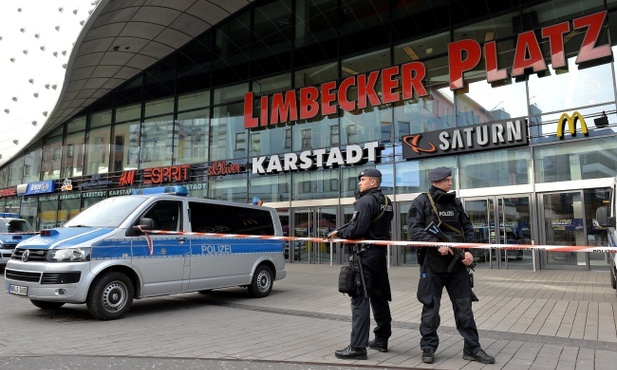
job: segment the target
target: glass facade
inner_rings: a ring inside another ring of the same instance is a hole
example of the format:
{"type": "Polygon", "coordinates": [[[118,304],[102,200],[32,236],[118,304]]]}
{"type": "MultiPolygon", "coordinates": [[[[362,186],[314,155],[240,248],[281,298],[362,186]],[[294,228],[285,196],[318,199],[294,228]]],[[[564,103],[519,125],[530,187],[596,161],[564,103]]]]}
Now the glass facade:
{"type": "MultiPolygon", "coordinates": [[[[323,212],[307,208],[328,206],[341,226],[354,200],[358,171],[375,166],[384,174],[383,190],[393,197],[399,209],[394,226],[394,238],[407,239],[405,211],[412,199],[429,188],[427,172],[438,165],[455,168],[454,187],[465,201],[485,196],[487,207],[477,218],[497,235],[509,228],[496,222],[500,215],[482,215],[506,201],[495,196],[512,195],[506,199],[529,199],[528,238],[539,244],[547,243],[551,222],[544,216],[551,199],[548,184],[555,183],[561,190],[578,191],[571,199],[584,199],[595,185],[583,180],[610,179],[617,175],[616,146],[616,64],[609,58],[578,64],[587,28],[580,26],[575,33],[573,20],[606,11],[594,46],[609,45],[614,54],[617,28],[617,3],[598,0],[524,0],[470,4],[459,1],[377,1],[279,0],[256,1],[117,89],[81,115],[62,124],[0,169],[0,190],[43,181],[57,181],[55,194],[35,195],[8,194],[0,198],[1,209],[22,212],[40,229],[62,225],[72,215],[103,197],[125,194],[129,188],[169,183],[186,184],[194,195],[247,203],[256,197],[282,211],[289,229],[296,225],[296,208],[310,215],[323,212]],[[448,144],[469,147],[472,130],[514,120],[522,121],[529,136],[529,145],[462,152],[416,159],[405,158],[406,137],[442,130],[460,130],[461,136],[448,144]],[[330,105],[333,111],[320,111],[306,119],[293,119],[293,99],[302,110],[302,94],[318,90],[322,104],[327,86],[341,85],[353,81],[330,105]],[[461,42],[479,46],[480,60],[463,71],[464,87],[452,89],[453,53],[449,48],[461,42]],[[425,69],[422,84],[427,94],[417,90],[411,96],[387,101],[387,96],[402,96],[403,66],[420,62],[425,69]],[[567,24],[570,31],[562,33],[564,65],[553,66],[556,51],[543,31],[557,24],[567,24]],[[247,92],[253,92],[252,117],[264,121],[280,119],[281,123],[255,128],[246,128],[247,92]],[[366,153],[375,141],[379,148],[377,157],[351,164],[348,157],[358,147],[366,153]],[[585,121],[589,133],[583,134],[581,121],[572,133],[562,119],[564,112],[571,119],[577,111],[585,121]],[[302,158],[322,158],[301,169],[302,158]],[[609,124],[594,126],[593,122],[604,114],[609,124]],[[385,74],[393,66],[397,72],[393,78],[385,74]],[[347,108],[336,106],[336,102],[356,104],[347,108]],[[61,184],[72,183],[71,196],[61,184]],[[536,51],[542,60],[529,62],[536,51]],[[277,98],[282,109],[272,108],[277,98]],[[525,66],[517,76],[517,63],[525,66]]],[[[393,264],[413,263],[413,247],[393,251],[393,264]]],[[[574,238],[573,244],[589,243],[590,238],[574,238]]],[[[589,255],[575,264],[591,265],[589,255]]],[[[546,267],[560,261],[545,259],[546,267]]],[[[598,233],[590,226],[588,234],[598,233]]]]}

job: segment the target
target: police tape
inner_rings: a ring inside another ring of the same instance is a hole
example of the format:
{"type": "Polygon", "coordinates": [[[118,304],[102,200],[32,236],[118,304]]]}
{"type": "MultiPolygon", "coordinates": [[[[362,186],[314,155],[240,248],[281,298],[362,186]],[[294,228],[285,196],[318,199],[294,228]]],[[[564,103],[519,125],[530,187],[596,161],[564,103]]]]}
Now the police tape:
{"type": "Polygon", "coordinates": [[[191,232],[152,230],[142,230],[145,234],[164,235],[203,236],[209,237],[224,238],[251,239],[278,240],[285,241],[299,241],[323,243],[362,244],[385,246],[437,247],[446,246],[467,249],[490,249],[513,250],[517,251],[540,250],[552,252],[568,252],[617,253],[617,247],[587,246],[555,245],[515,244],[471,243],[430,242],[428,241],[406,241],[384,240],[374,240],[328,239],[312,237],[279,236],[265,235],[230,234],[222,233],[191,232]]]}

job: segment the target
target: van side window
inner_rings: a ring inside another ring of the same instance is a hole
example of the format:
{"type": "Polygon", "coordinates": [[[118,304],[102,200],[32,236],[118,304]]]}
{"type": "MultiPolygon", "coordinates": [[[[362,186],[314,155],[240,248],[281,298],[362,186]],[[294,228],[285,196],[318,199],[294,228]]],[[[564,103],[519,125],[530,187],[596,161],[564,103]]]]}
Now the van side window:
{"type": "Polygon", "coordinates": [[[154,221],[154,230],[176,231],[181,231],[182,204],[181,202],[171,201],[158,201],[141,217],[149,218],[154,221]]]}
{"type": "Polygon", "coordinates": [[[252,208],[194,202],[189,202],[189,206],[191,217],[192,232],[223,233],[257,235],[274,235],[274,226],[271,214],[269,210],[263,210],[252,208]]]}

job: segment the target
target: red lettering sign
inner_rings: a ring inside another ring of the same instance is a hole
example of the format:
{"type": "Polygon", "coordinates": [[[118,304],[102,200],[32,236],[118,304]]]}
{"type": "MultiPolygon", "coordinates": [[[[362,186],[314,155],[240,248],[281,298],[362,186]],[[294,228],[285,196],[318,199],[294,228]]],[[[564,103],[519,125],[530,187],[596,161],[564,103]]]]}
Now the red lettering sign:
{"type": "Polygon", "coordinates": [[[13,196],[17,194],[16,192],[16,188],[10,188],[6,189],[0,189],[0,197],[4,197],[13,196]]]}
{"type": "Polygon", "coordinates": [[[121,186],[131,186],[134,184],[135,176],[135,172],[137,172],[133,170],[131,171],[124,171],[121,175],[119,182],[120,187],[121,186]]]}
{"type": "Polygon", "coordinates": [[[417,96],[427,96],[428,92],[422,83],[426,75],[426,66],[420,62],[411,62],[398,67],[390,67],[380,71],[374,71],[367,74],[347,77],[339,85],[337,81],[324,82],[320,87],[302,87],[297,94],[295,90],[259,97],[259,112],[255,112],[255,96],[253,92],[245,93],[244,112],[244,128],[251,129],[282,124],[293,121],[311,119],[320,113],[324,116],[336,114],[339,107],[348,112],[366,108],[370,105],[377,106],[397,102],[401,97],[406,100],[414,97],[414,91],[417,96]],[[357,99],[351,101],[348,93],[355,86],[357,90],[357,99]],[[382,96],[378,96],[378,91],[382,91],[382,96]]]}
{"type": "MultiPolygon", "coordinates": [[[[381,70],[347,77],[340,82],[336,81],[325,82],[318,86],[310,86],[260,97],[257,105],[253,91],[246,93],[244,105],[244,128],[254,129],[283,124],[294,121],[311,119],[320,113],[324,116],[336,114],[339,109],[350,112],[361,109],[413,99],[414,95],[420,97],[429,95],[423,83],[427,72],[424,63],[417,61],[398,66],[388,67],[381,70]],[[356,100],[350,99],[349,90],[357,90],[356,100]]],[[[548,67],[543,54],[538,37],[547,40],[550,48],[550,58],[553,68],[562,68],[567,67],[564,38],[575,30],[584,35],[575,64],[579,64],[591,61],[597,61],[612,55],[610,44],[597,45],[607,14],[606,10],[575,19],[571,22],[563,22],[536,30],[524,32],[518,35],[511,65],[498,66],[498,41],[489,41],[481,45],[477,40],[467,39],[453,42],[448,45],[448,64],[451,91],[465,87],[464,73],[478,68],[484,58],[487,81],[491,83],[526,74],[546,71],[548,67]],[[512,72],[508,75],[509,66],[512,72]]]]}
{"type": "Polygon", "coordinates": [[[144,182],[143,180],[144,185],[158,184],[170,182],[174,182],[189,181],[189,172],[190,164],[185,164],[183,165],[177,165],[173,166],[161,167],[150,168],[144,169],[143,176],[144,182]]]}
{"type": "Polygon", "coordinates": [[[219,176],[237,174],[242,172],[244,170],[240,164],[227,163],[224,161],[214,161],[208,169],[208,176],[219,176]]]}

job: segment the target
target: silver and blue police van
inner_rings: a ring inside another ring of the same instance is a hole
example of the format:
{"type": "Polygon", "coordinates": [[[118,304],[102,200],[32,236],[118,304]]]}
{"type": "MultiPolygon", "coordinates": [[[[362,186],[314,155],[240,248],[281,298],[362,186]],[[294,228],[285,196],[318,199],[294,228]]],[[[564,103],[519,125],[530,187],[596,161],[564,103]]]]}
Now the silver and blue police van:
{"type": "Polygon", "coordinates": [[[264,297],[270,294],[274,281],[286,277],[283,242],[275,237],[284,235],[276,210],[268,207],[189,197],[185,186],[139,189],[130,195],[107,198],[91,206],[58,228],[47,230],[18,244],[5,268],[5,289],[10,295],[28,298],[36,306],[43,309],[57,309],[67,303],[86,304],[89,312],[94,317],[102,320],[119,319],[128,312],[134,299],[189,292],[200,292],[235,286],[245,286],[252,297],[264,297]]]}

